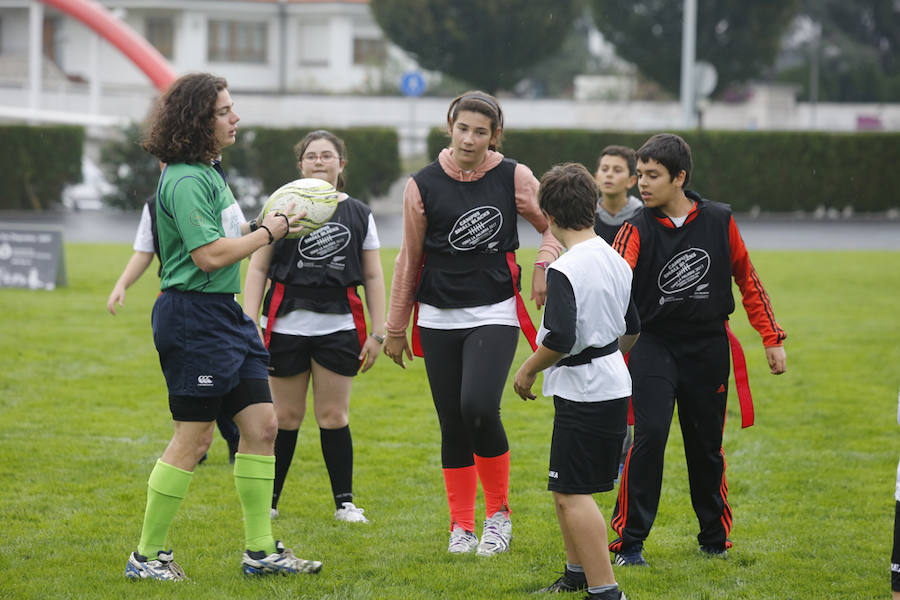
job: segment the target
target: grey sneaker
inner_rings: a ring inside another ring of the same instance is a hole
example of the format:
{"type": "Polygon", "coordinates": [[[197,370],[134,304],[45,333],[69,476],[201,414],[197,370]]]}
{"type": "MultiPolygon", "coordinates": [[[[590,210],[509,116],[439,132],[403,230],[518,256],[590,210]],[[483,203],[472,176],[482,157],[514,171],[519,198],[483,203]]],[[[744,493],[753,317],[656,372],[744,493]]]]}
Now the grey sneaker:
{"type": "Polygon", "coordinates": [[[245,575],[291,575],[303,573],[317,574],[321,569],[322,565],[320,561],[300,559],[293,554],[292,550],[286,549],[280,541],[276,541],[276,552],[268,555],[263,551],[245,551],[242,558],[242,570],[245,575]]]}
{"type": "Polygon", "coordinates": [[[476,553],[480,556],[489,556],[508,551],[512,535],[512,527],[508,512],[502,510],[497,512],[489,518],[485,520],[481,541],[478,546],[476,553]]]}
{"type": "Polygon", "coordinates": [[[364,515],[364,509],[357,507],[351,502],[342,502],[342,508],[336,510],[334,515],[335,519],[339,521],[363,523],[369,523],[369,521],[364,515]]]}
{"type": "Polygon", "coordinates": [[[448,552],[455,554],[462,554],[469,553],[475,550],[478,545],[478,539],[474,532],[464,530],[462,527],[454,522],[450,535],[448,548],[448,552]]]}
{"type": "Polygon", "coordinates": [[[135,580],[142,579],[152,579],[170,581],[179,581],[187,579],[183,569],[173,561],[173,551],[158,551],[156,559],[150,560],[136,551],[131,553],[126,564],[125,574],[127,578],[135,580]]]}

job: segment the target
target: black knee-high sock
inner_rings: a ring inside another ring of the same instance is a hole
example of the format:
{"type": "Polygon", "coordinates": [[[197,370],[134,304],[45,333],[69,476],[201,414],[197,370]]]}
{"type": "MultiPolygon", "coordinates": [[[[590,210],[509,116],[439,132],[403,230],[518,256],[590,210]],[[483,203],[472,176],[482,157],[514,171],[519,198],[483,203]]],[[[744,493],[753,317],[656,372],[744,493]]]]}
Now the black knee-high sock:
{"type": "Polygon", "coordinates": [[[288,472],[293,458],[298,437],[299,430],[290,430],[278,429],[274,447],[275,459],[275,476],[273,489],[272,508],[276,508],[288,472]]]}
{"type": "Polygon", "coordinates": [[[349,425],[339,429],[320,429],[320,437],[323,456],[329,475],[336,508],[341,509],[343,502],[353,502],[352,487],[353,455],[352,440],[349,425]]]}
{"type": "Polygon", "coordinates": [[[895,592],[900,592],[900,500],[895,505],[894,537],[891,561],[891,589],[895,592]]]}

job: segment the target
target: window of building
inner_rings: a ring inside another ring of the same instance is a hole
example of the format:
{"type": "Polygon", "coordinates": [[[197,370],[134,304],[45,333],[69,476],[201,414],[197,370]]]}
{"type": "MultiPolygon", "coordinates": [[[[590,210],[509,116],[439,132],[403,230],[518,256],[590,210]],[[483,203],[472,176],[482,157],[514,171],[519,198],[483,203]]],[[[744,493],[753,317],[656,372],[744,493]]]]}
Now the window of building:
{"type": "Polygon", "coordinates": [[[60,48],[57,38],[59,30],[59,19],[45,16],[42,27],[42,35],[43,55],[57,65],[61,64],[59,52],[60,48]]]}
{"type": "Polygon", "coordinates": [[[308,19],[299,25],[298,39],[299,64],[303,66],[313,66],[324,67],[329,65],[330,41],[329,29],[326,21],[319,22],[308,19]]]}
{"type": "Polygon", "coordinates": [[[353,42],[353,63],[357,65],[379,65],[384,63],[386,59],[386,46],[383,39],[360,38],[355,38],[353,42]]]}
{"type": "Polygon", "coordinates": [[[171,17],[148,17],[145,23],[145,36],[149,43],[153,46],[166,58],[170,60],[174,58],[174,19],[171,17]]]}
{"type": "Polygon", "coordinates": [[[209,24],[208,39],[208,62],[258,63],[267,63],[268,36],[268,28],[266,23],[217,20],[210,20],[209,24]]]}

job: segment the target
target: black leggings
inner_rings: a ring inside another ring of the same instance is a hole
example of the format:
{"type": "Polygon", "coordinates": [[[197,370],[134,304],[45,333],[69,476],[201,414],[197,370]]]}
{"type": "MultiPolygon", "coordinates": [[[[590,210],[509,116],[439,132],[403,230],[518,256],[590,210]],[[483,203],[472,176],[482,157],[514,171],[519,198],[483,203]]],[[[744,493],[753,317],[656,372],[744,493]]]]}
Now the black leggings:
{"type": "Polygon", "coordinates": [[[488,325],[467,329],[442,330],[419,328],[426,370],[440,424],[442,437],[442,467],[447,468],[467,467],[474,464],[473,454],[488,458],[498,456],[508,451],[509,446],[500,416],[500,405],[502,394],[517,346],[519,328],[505,325],[488,325]]]}

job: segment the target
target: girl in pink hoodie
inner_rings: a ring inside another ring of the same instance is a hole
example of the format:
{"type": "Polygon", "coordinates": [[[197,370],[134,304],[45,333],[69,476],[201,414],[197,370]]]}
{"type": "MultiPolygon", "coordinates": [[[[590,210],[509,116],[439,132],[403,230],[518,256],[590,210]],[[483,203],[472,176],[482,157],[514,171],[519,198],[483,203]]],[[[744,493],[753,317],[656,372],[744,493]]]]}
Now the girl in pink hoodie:
{"type": "Polygon", "coordinates": [[[435,161],[411,176],[404,192],[402,244],[395,265],[386,330],[385,354],[401,367],[414,355],[423,356],[442,435],[442,464],[451,518],[449,552],[488,556],[508,550],[512,534],[508,499],[509,446],[500,416],[500,400],[517,345],[520,326],[533,345],[534,330],[520,295],[520,270],[513,254],[518,247],[517,214],[528,220],[543,237],[533,275],[531,297],[540,309],[546,296],[546,265],[560,255],[561,244],[553,237],[537,203],[538,182],[529,168],[497,153],[503,126],[502,111],[495,97],[477,90],[460,95],[451,102],[447,115],[450,144],[435,161]],[[484,491],[486,518],[480,544],[473,529],[478,478],[484,491]],[[412,347],[405,333],[414,311],[412,347]]]}

